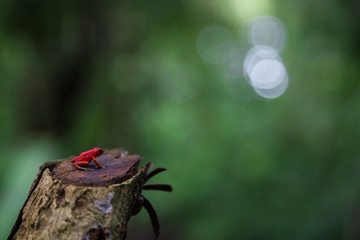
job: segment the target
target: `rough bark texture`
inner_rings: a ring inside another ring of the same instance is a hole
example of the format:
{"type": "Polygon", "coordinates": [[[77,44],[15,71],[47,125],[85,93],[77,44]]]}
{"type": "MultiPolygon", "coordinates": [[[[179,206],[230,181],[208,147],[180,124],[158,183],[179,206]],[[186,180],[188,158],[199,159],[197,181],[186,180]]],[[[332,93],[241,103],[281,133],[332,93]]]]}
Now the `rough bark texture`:
{"type": "Polygon", "coordinates": [[[94,171],[81,171],[74,168],[70,162],[71,158],[53,162],[48,162],[41,166],[37,176],[33,183],[28,196],[10,235],[8,239],[123,239],[129,219],[137,199],[140,195],[145,176],[145,168],[137,169],[142,157],[138,155],[127,155],[123,149],[114,149],[109,151],[105,150],[104,154],[97,158],[98,162],[107,168],[98,169],[93,165],[88,166],[94,171]]]}

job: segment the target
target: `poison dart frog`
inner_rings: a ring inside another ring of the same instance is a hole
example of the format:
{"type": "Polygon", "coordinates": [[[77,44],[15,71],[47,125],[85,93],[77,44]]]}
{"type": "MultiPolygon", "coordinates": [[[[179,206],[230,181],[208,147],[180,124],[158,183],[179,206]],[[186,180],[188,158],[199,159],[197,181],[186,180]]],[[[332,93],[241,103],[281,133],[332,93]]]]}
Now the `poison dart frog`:
{"type": "Polygon", "coordinates": [[[98,168],[103,168],[96,160],[95,158],[103,154],[104,152],[104,150],[100,148],[95,147],[95,148],[82,153],[78,156],[72,159],[71,161],[74,166],[79,169],[86,170],[93,170],[91,169],[87,169],[79,166],[88,166],[91,161],[95,161],[94,162],[98,168]]]}

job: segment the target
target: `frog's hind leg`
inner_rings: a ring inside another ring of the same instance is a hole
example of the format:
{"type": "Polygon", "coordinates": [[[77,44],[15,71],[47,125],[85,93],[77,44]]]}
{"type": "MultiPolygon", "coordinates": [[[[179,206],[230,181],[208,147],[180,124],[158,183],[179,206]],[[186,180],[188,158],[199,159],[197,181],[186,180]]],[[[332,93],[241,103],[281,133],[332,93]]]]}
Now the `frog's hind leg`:
{"type": "Polygon", "coordinates": [[[75,157],[70,161],[73,163],[80,157],[75,157]]]}
{"type": "Polygon", "coordinates": [[[81,170],[88,171],[93,171],[93,169],[89,168],[84,168],[79,166],[87,166],[90,164],[86,161],[78,161],[80,162],[76,162],[72,164],[77,168],[81,170]]]}

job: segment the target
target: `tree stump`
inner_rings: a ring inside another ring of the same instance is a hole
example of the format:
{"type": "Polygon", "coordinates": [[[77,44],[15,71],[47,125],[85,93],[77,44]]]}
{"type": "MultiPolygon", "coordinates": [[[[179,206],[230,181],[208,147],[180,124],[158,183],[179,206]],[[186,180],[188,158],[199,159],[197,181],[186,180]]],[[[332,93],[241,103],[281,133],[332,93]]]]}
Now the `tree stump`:
{"type": "MultiPolygon", "coordinates": [[[[137,169],[142,158],[138,155],[128,155],[124,149],[119,148],[111,150],[105,150],[104,154],[97,158],[98,162],[107,168],[97,168],[92,162],[89,166],[94,171],[82,171],[75,168],[71,162],[71,158],[44,163],[40,168],[14,226],[8,239],[103,239],[123,239],[126,233],[127,223],[135,209],[139,209],[137,205],[138,199],[142,197],[141,193],[142,187],[149,177],[147,173],[151,165],[137,169]]],[[[153,227],[157,219],[155,212],[155,221],[152,216],[153,227]]],[[[152,172],[160,172],[166,169],[157,169],[152,172]]],[[[165,191],[171,191],[170,185],[165,191]]]]}

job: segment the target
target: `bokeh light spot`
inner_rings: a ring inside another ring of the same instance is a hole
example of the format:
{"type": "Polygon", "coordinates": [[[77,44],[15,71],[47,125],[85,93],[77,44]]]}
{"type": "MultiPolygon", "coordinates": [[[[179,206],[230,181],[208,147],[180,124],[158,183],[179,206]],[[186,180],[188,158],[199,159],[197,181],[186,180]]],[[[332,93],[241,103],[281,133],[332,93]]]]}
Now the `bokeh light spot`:
{"type": "Polygon", "coordinates": [[[250,80],[253,87],[263,89],[271,89],[277,87],[284,79],[286,75],[286,71],[282,63],[274,59],[266,59],[259,62],[253,67],[251,72],[250,75],[250,80]]]}
{"type": "Polygon", "coordinates": [[[249,26],[249,40],[251,44],[255,46],[260,45],[264,45],[271,46],[279,52],[283,50],[286,44],[287,36],[286,30],[284,25],[281,21],[276,18],[269,16],[264,16],[255,19],[249,26]]]}
{"type": "Polygon", "coordinates": [[[245,75],[249,75],[249,74],[254,66],[259,62],[265,59],[276,59],[280,61],[281,59],[277,52],[274,48],[267,46],[262,45],[254,47],[247,52],[244,62],[243,66],[245,75]]]}
{"type": "Polygon", "coordinates": [[[283,23],[275,17],[269,16],[263,16],[255,19],[248,25],[247,32],[248,38],[250,43],[253,47],[245,54],[247,48],[237,42],[229,31],[223,27],[219,26],[209,26],[203,29],[199,34],[196,41],[196,46],[200,56],[204,59],[208,72],[218,78],[225,79],[225,84],[227,88],[234,82],[229,79],[240,79],[243,75],[247,79],[249,84],[253,87],[256,93],[266,98],[275,98],[283,94],[288,85],[288,73],[279,54],[285,47],[287,39],[286,29],[283,23]]]}
{"type": "Polygon", "coordinates": [[[253,87],[255,92],[262,97],[272,99],[280,96],[284,93],[287,88],[288,84],[288,75],[285,67],[280,56],[277,51],[277,50],[269,46],[261,45],[251,48],[247,53],[244,62],[243,67],[245,76],[251,86],[253,87]]]}
{"type": "Polygon", "coordinates": [[[274,87],[276,88],[266,89],[254,88],[255,92],[259,95],[265,98],[272,99],[276,98],[280,96],[284,93],[288,86],[289,81],[288,78],[287,74],[286,73],[285,77],[278,86],[274,87]]]}

